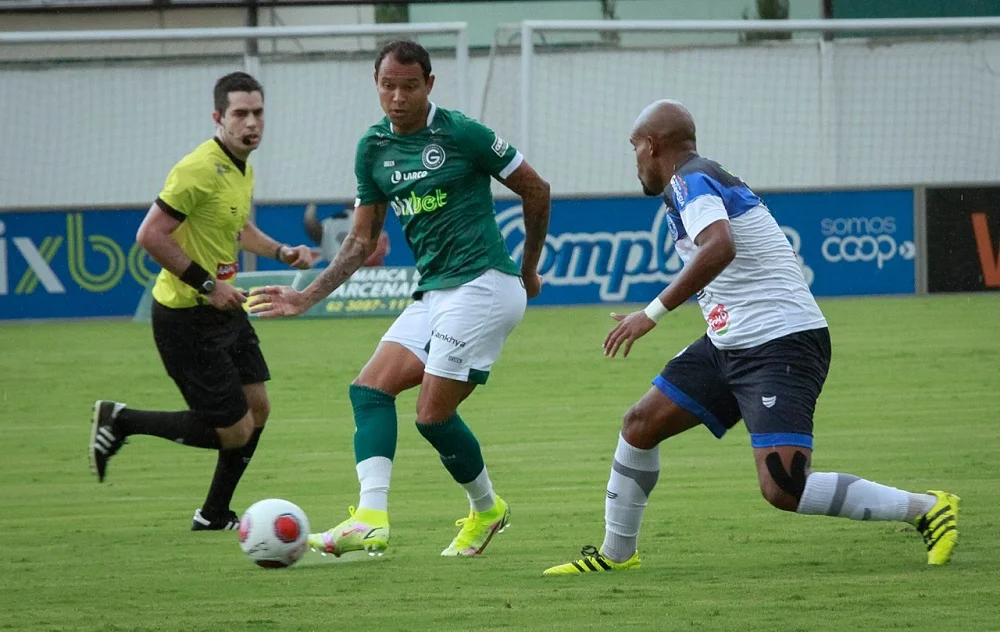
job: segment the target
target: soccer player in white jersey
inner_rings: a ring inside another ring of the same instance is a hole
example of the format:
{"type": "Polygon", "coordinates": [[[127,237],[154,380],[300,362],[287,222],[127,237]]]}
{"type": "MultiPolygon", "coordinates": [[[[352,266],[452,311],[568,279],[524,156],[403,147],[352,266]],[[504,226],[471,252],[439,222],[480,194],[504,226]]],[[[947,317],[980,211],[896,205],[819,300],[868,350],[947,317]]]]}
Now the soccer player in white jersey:
{"type": "Polygon", "coordinates": [[[663,100],[649,105],[636,119],[630,139],[637,157],[638,175],[646,195],[663,195],[676,248],[686,266],[673,282],[643,310],[613,317],[619,322],[604,340],[605,355],[614,357],[620,349],[626,357],[633,343],[651,330],[668,313],[696,295],[709,330],[670,361],[648,391],[625,415],[607,490],[604,545],[584,547],[581,559],[547,569],[545,576],[631,569],[640,565],[637,542],[644,508],[660,474],[659,443],[696,426],[704,425],[718,438],[742,419],[749,430],[761,492],[775,508],[803,514],[910,523],[924,536],[929,564],[946,564],[957,542],[958,496],[942,492],[913,493],[872,482],[849,474],[810,471],[814,408],[829,369],[831,346],[827,324],[806,283],[789,242],[763,202],[742,181],[715,162],[697,155],[694,120],[678,102],[663,100]]]}

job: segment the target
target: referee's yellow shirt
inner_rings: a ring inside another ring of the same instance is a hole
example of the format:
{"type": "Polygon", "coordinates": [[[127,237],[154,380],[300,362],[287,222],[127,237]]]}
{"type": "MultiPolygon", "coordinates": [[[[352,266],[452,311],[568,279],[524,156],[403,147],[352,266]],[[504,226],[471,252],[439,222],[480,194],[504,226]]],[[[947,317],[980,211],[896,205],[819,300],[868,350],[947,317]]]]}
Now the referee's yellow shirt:
{"type": "MultiPolygon", "coordinates": [[[[201,144],[173,167],[156,202],[166,212],[181,222],[172,235],[185,254],[218,279],[232,283],[238,269],[238,238],[249,217],[254,182],[252,167],[231,154],[216,137],[201,144]]],[[[158,275],[152,293],[155,300],[166,307],[175,308],[191,307],[199,304],[199,293],[164,268],[158,275]]]]}

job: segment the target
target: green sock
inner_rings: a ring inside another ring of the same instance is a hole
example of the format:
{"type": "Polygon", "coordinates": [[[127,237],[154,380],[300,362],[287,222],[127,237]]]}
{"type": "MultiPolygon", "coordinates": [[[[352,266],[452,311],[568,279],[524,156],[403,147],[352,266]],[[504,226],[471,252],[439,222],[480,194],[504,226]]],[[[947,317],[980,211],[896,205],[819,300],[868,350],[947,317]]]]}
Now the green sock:
{"type": "Polygon", "coordinates": [[[379,456],[393,460],[395,453],[398,433],[395,397],[377,389],[351,384],[348,390],[354,413],[356,428],[354,436],[354,446],[356,462],[360,463],[369,458],[379,456]]]}
{"type": "Polygon", "coordinates": [[[417,423],[417,428],[422,435],[438,452],[441,460],[445,467],[457,482],[464,485],[474,480],[483,470],[485,466],[480,446],[475,436],[457,413],[441,423],[427,424],[417,423]]]}

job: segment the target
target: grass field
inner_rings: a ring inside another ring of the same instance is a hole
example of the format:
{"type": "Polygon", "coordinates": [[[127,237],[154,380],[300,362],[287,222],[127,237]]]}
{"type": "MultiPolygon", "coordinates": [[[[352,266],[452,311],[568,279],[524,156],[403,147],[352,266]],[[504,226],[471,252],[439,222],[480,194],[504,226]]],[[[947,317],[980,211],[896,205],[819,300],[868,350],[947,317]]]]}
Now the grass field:
{"type": "MultiPolygon", "coordinates": [[[[99,486],[87,470],[88,417],[94,398],[115,398],[146,408],[181,408],[184,404],[158,363],[148,326],[121,322],[0,326],[0,629],[65,630],[783,630],[1000,630],[1000,388],[1000,296],[824,301],[834,343],[834,362],[816,418],[815,469],[848,472],[907,489],[950,489],[963,497],[960,547],[950,567],[927,568],[922,540],[910,526],[783,514],[769,507],[758,494],[747,434],[741,426],[720,442],[701,428],[663,444],[661,476],[646,513],[638,572],[567,578],[541,578],[543,568],[576,557],[582,545],[602,542],[605,487],[621,415],[645,390],[664,362],[705,328],[695,308],[685,306],[639,343],[627,361],[603,359],[599,346],[611,322],[604,308],[534,309],[515,333],[487,386],[463,406],[463,415],[479,436],[494,481],[513,509],[512,527],[479,559],[444,559],[438,555],[457,531],[452,522],[467,512],[465,497],[412,426],[415,396],[399,398],[401,431],[391,496],[393,547],[385,558],[335,561],[312,554],[288,571],[261,571],[241,556],[234,533],[192,533],[188,529],[214,467],[215,454],[144,437],[134,438],[112,462],[107,484],[99,486]]],[[[343,519],[356,496],[348,386],[389,321],[298,321],[257,325],[271,368],[272,417],[257,454],[235,498],[237,511],[262,497],[284,497],[305,508],[316,531],[343,519]]]]}

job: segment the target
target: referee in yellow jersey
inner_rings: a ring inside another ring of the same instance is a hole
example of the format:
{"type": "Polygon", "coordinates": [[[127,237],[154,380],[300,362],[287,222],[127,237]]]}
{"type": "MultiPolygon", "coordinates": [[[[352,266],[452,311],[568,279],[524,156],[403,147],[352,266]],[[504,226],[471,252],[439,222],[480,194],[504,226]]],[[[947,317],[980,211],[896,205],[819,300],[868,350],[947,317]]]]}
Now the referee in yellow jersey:
{"type": "Polygon", "coordinates": [[[194,513],[192,530],[224,530],[238,527],[238,515],[229,508],[233,493],[256,448],[271,408],[264,383],[271,378],[256,334],[243,307],[246,296],[232,285],[238,269],[238,249],[273,258],[300,269],[310,268],[311,255],[307,246],[288,247],[273,240],[248,219],[255,177],[247,156],[260,145],[264,129],[264,97],[261,85],[247,73],[235,72],[218,79],[214,89],[216,135],[176,163],[139,229],[137,240],[162,267],[153,289],[152,319],[154,340],[167,372],[180,390],[190,410],[171,412],[137,410],[118,402],[101,400],[95,402],[89,450],[91,465],[100,482],[106,478],[108,460],[120,449],[129,435],[152,435],[185,445],[219,450],[218,464],[204,505],[194,513]]]}

